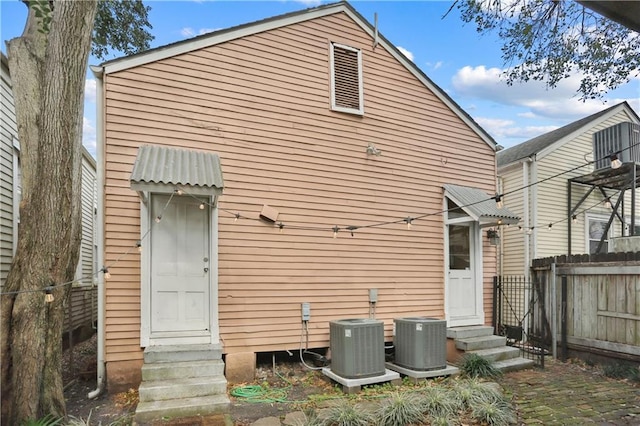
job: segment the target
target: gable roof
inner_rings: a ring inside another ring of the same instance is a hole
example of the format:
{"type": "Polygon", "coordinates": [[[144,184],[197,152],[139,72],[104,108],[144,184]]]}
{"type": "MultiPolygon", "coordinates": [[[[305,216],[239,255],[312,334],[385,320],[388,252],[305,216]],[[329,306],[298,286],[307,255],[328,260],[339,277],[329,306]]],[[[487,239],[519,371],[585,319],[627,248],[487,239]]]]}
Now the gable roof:
{"type": "Polygon", "coordinates": [[[116,72],[175,56],[266,31],[338,13],[345,13],[380,45],[384,48],[410,72],[430,90],[495,151],[497,145],[496,141],[443,90],[430,79],[411,61],[391,43],[370,23],[361,15],[347,1],[340,1],[278,16],[209,33],[186,40],[181,41],[129,56],[105,62],[98,67],[90,67],[99,79],[102,73],[107,74],[116,72]]]}
{"type": "Polygon", "coordinates": [[[554,130],[536,137],[517,145],[496,153],[497,167],[502,167],[538,153],[546,148],[576,132],[581,132],[585,131],[587,127],[593,126],[604,117],[614,114],[625,108],[633,115],[638,118],[626,101],[618,104],[554,130]]]}

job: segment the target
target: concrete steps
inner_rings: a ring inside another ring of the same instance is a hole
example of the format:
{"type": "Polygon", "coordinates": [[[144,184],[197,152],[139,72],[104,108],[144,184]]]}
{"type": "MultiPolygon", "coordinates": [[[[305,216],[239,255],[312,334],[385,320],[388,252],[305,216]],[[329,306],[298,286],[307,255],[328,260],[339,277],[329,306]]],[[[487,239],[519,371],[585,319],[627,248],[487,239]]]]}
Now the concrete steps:
{"type": "Polygon", "coordinates": [[[224,376],[224,363],[221,358],[221,345],[181,345],[175,346],[149,347],[145,349],[142,376],[143,380],[139,388],[139,403],[136,410],[135,421],[140,424],[150,423],[156,420],[198,415],[208,415],[226,412],[230,402],[226,393],[227,382],[224,376]]]}
{"type": "Polygon", "coordinates": [[[454,340],[455,348],[465,353],[474,353],[493,362],[495,367],[504,372],[512,371],[529,368],[534,365],[534,361],[523,358],[520,354],[520,349],[510,346],[506,346],[506,337],[502,336],[497,336],[493,334],[493,327],[487,326],[466,326],[466,327],[447,328],[447,337],[454,340]]]}

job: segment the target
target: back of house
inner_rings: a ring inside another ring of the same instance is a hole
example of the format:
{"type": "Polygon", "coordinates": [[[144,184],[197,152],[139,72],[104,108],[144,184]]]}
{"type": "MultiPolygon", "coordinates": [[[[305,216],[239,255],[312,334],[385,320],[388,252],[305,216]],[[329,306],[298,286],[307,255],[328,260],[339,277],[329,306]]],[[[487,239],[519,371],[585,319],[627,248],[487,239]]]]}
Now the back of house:
{"type": "Polygon", "coordinates": [[[384,321],[385,340],[392,340],[393,318],[423,316],[447,319],[449,326],[485,324],[491,317],[491,280],[496,268],[495,249],[484,236],[484,227],[517,217],[505,217],[490,198],[496,191],[495,142],[467,114],[347,3],[322,6],[202,36],[94,67],[99,83],[101,116],[98,157],[101,227],[101,263],[112,278],[104,282],[105,309],[104,336],[108,384],[111,391],[139,382],[144,350],[165,345],[220,345],[229,368],[254,370],[257,353],[329,347],[329,321],[338,319],[375,317],[384,321]],[[305,324],[301,319],[301,303],[308,303],[310,318],[305,324]]]}

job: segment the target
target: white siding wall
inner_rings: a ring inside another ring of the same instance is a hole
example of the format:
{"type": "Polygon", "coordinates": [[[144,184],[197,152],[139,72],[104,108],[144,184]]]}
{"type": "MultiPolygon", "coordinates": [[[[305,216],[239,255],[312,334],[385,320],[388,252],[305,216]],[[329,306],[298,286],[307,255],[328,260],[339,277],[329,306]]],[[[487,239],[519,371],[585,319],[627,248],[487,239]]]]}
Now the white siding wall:
{"type": "Polygon", "coordinates": [[[3,286],[8,273],[13,255],[13,222],[14,218],[13,211],[13,141],[17,134],[13,98],[11,90],[11,83],[8,69],[3,58],[1,73],[0,102],[0,215],[0,287],[3,286]]]}
{"type": "Polygon", "coordinates": [[[519,226],[524,227],[525,212],[524,211],[525,205],[523,197],[526,192],[519,190],[524,186],[523,181],[523,166],[520,162],[518,165],[511,167],[499,174],[502,181],[502,193],[507,194],[504,198],[504,202],[508,209],[520,217],[521,219],[518,225],[502,228],[502,269],[501,274],[506,275],[522,275],[524,272],[524,254],[525,234],[524,229],[520,230],[519,226]]]}
{"type": "Polygon", "coordinates": [[[96,165],[95,161],[87,151],[83,148],[81,194],[82,192],[82,211],[81,215],[82,225],[82,239],[81,243],[77,277],[81,282],[82,285],[88,285],[93,283],[95,269],[94,265],[95,223],[95,209],[97,197],[96,176],[96,165]]]}

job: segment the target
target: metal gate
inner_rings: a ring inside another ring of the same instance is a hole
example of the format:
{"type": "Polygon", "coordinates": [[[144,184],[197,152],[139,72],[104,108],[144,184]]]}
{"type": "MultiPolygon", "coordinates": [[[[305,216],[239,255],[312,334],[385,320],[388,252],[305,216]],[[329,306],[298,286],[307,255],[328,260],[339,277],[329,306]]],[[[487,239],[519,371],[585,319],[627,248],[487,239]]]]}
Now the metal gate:
{"type": "Polygon", "coordinates": [[[523,357],[534,361],[537,366],[544,368],[544,357],[549,354],[549,350],[551,346],[551,332],[546,312],[548,293],[546,282],[542,279],[531,281],[519,276],[494,276],[493,306],[493,320],[494,334],[507,337],[507,344],[519,348],[523,357]]]}

